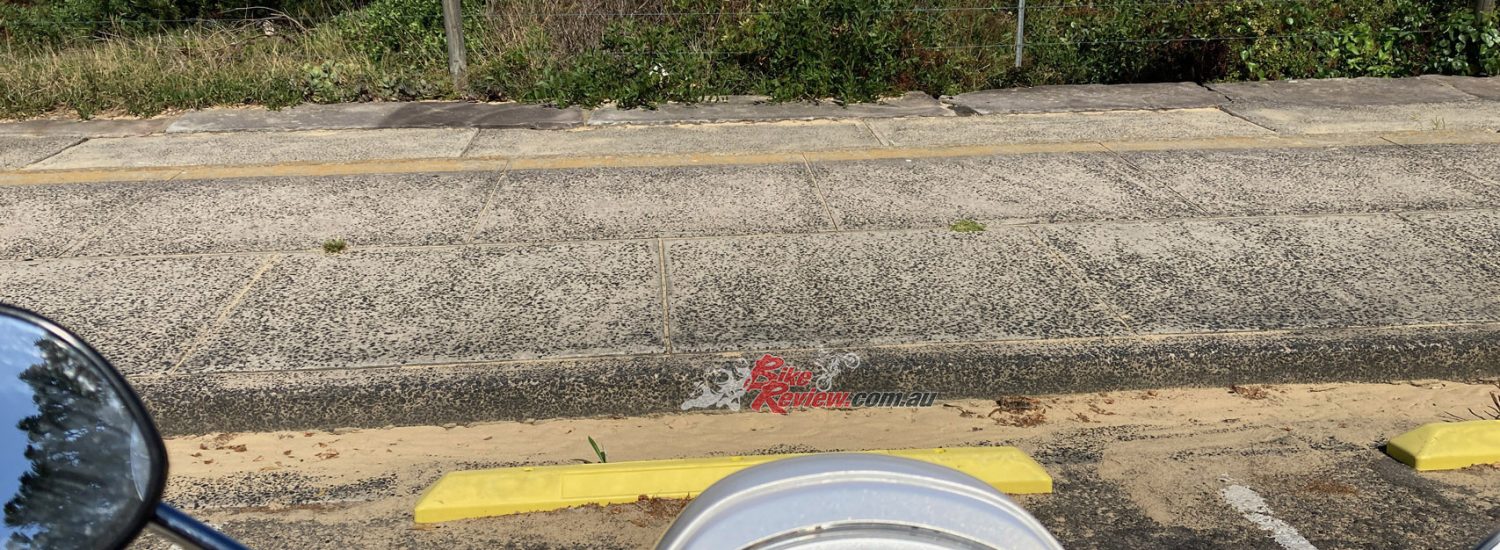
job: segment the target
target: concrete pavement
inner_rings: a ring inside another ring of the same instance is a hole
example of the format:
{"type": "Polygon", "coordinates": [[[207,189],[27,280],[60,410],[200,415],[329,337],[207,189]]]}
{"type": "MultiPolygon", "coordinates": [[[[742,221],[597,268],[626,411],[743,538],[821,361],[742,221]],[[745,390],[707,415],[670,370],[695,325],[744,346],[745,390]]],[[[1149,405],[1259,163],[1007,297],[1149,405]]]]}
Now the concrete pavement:
{"type": "Polygon", "coordinates": [[[172,432],[407,424],[675,410],[711,368],[766,351],[807,358],[819,348],[856,350],[872,368],[840,379],[852,388],[919,384],[947,396],[1216,383],[1492,376],[1500,351],[1500,287],[1493,245],[1500,230],[1500,186],[1482,170],[1500,150],[1493,145],[1399,146],[1030,154],[774,164],[538,170],[121,183],[0,186],[0,204],[8,205],[0,268],[0,299],[37,309],[80,331],[126,371],[172,432]],[[962,217],[988,224],[982,233],[956,233],[945,226],[962,217]],[[346,238],[352,249],[333,256],[317,250],[329,238],[346,238]]]}

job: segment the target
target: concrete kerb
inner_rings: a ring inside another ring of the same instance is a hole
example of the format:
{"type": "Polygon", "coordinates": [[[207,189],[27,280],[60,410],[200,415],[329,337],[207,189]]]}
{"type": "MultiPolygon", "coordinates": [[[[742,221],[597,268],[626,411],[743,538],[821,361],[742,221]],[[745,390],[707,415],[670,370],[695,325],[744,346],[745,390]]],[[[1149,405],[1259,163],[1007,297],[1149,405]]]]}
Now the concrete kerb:
{"type": "Polygon", "coordinates": [[[1500,79],[1433,76],[1390,79],[1368,78],[1215,83],[1205,85],[1191,82],[1106,85],[1068,85],[978,91],[935,99],[917,91],[871,103],[845,105],[833,102],[768,103],[765,97],[729,96],[695,104],[665,104],[653,109],[561,109],[532,104],[437,101],[398,103],[309,104],[282,110],[244,109],[208,109],[152,119],[71,121],[45,120],[0,123],[0,135],[43,137],[114,137],[177,133],[330,129],[427,128],[509,128],[564,129],[587,125],[712,123],[717,122],[908,117],[944,117],[970,114],[1075,112],[1121,110],[1159,110],[1261,103],[1312,106],[1367,106],[1500,99],[1500,79]]]}
{"type": "MultiPolygon", "coordinates": [[[[1199,334],[951,344],[921,344],[840,350],[859,354],[862,366],[842,373],[834,383],[839,391],[933,391],[943,400],[1052,393],[1133,390],[1179,386],[1208,387],[1258,383],[1375,382],[1430,378],[1473,380],[1493,378],[1500,369],[1500,323],[1458,325],[1199,334]]],[[[635,415],[682,412],[684,403],[710,387],[714,372],[764,353],[777,353],[795,365],[810,365],[823,352],[793,349],[730,353],[627,356],[479,364],[224,373],[187,373],[142,377],[132,381],[168,435],[220,432],[382,427],[389,425],[429,425],[611,415],[635,415]]]]}
{"type": "Polygon", "coordinates": [[[1085,152],[1209,149],[1305,148],[1309,147],[1486,144],[1500,142],[1500,134],[1489,130],[1361,133],[1349,134],[1246,136],[1160,140],[1016,143],[989,145],[922,147],[884,147],[863,149],[751,154],[727,154],[721,153],[559,157],[491,157],[378,160],[332,163],[305,162],[258,165],[182,166],[132,168],[0,170],[0,185],[40,185],[223,178],[381,174],[587,168],[688,166],[803,163],[805,159],[811,162],[905,158],[933,158],[1085,152]]]}

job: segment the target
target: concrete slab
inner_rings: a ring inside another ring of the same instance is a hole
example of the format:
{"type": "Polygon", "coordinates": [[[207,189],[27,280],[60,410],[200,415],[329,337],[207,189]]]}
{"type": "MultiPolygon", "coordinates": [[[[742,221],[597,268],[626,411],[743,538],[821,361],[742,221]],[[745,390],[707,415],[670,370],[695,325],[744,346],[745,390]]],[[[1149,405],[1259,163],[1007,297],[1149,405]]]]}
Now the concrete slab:
{"type": "Polygon", "coordinates": [[[258,164],[308,162],[341,162],[361,160],[458,157],[478,130],[471,129],[391,129],[385,130],[199,134],[95,139],[73,147],[40,163],[32,165],[30,169],[66,169],[122,167],[258,164]]]}
{"type": "Polygon", "coordinates": [[[339,255],[291,254],[265,274],[220,328],[184,366],[185,371],[276,370],[470,362],[591,355],[658,353],[664,350],[659,261],[656,247],[640,240],[519,247],[470,247],[414,250],[356,251],[339,255]]]}
{"type": "Polygon", "coordinates": [[[0,186],[0,260],[59,257],[115,221],[122,210],[142,202],[149,194],[147,189],[132,184],[90,184],[86,185],[50,185],[0,186]]]}
{"type": "Polygon", "coordinates": [[[490,200],[491,205],[479,223],[476,240],[483,242],[573,240],[820,231],[834,229],[802,164],[772,165],[509,171],[490,200]]]}
{"type": "Polygon", "coordinates": [[[944,227],[958,219],[974,219],[987,223],[1027,223],[1090,220],[1131,219],[1188,216],[1198,212],[1109,153],[1077,153],[1073,154],[1041,154],[989,157],[820,163],[813,166],[816,180],[841,228],[852,229],[944,227]]]}
{"type": "Polygon", "coordinates": [[[696,153],[754,153],[849,149],[877,147],[882,145],[870,131],[856,121],[793,121],[749,124],[739,123],[642,126],[592,126],[566,131],[500,130],[481,131],[464,155],[468,157],[529,157],[638,155],[696,153]]]}
{"type": "Polygon", "coordinates": [[[1481,99],[1490,100],[1500,100],[1500,77],[1477,77],[1442,75],[1422,75],[1419,79],[1432,80],[1450,86],[1462,92],[1481,99]]]}
{"type": "Polygon", "coordinates": [[[979,233],[941,231],[770,236],[667,241],[671,332],[673,350],[696,352],[832,346],[1017,339],[1119,334],[1125,329],[1023,228],[1001,228],[979,233]]]}
{"type": "Polygon", "coordinates": [[[172,367],[233,296],[244,287],[264,258],[253,256],[202,256],[192,257],[91,260],[69,259],[22,262],[0,262],[0,301],[31,309],[78,333],[127,375],[159,373],[172,367]]]}
{"type": "Polygon", "coordinates": [[[1469,175],[1479,178],[1491,184],[1493,189],[1500,190],[1500,173],[1496,173],[1496,166],[1500,166],[1500,135],[1497,135],[1497,143],[1492,143],[1457,145],[1411,145],[1412,149],[1429,159],[1433,159],[1441,165],[1462,170],[1469,175]]]}
{"type": "Polygon", "coordinates": [[[1500,204],[1500,187],[1490,186],[1425,154],[1402,147],[1387,146],[1307,149],[1257,149],[1193,151],[1126,152],[1121,156],[1211,215],[1260,215],[1298,213],[1319,214],[1469,208],[1500,204]]]}
{"type": "Polygon", "coordinates": [[[276,111],[260,109],[212,109],[189,112],[180,116],[165,131],[169,133],[247,131],[281,131],[402,128],[560,128],[578,125],[584,118],[579,108],[561,109],[539,105],[508,103],[497,104],[462,102],[397,102],[390,103],[312,104],[276,111]]]}
{"type": "Polygon", "coordinates": [[[1035,229],[1093,281],[1107,289],[1105,298],[1118,307],[1135,330],[1148,333],[1283,329],[1487,321],[1500,318],[1500,281],[1452,251],[1426,243],[1415,227],[1392,215],[1350,217],[1276,218],[1040,226],[1035,229]]]}
{"type": "Polygon", "coordinates": [[[37,120],[0,123],[0,136],[49,137],[66,137],[81,138],[143,136],[162,132],[173,119],[173,116],[151,119],[91,120],[83,121],[61,120],[37,120]]]}
{"type": "Polygon", "coordinates": [[[29,137],[12,137],[0,136],[0,170],[18,169],[51,156],[79,142],[78,138],[55,137],[51,138],[29,137]]]}
{"type": "Polygon", "coordinates": [[[1475,98],[1441,82],[1418,78],[1383,78],[1361,77],[1296,80],[1216,83],[1207,85],[1211,90],[1224,94],[1234,103],[1260,103],[1328,107],[1351,107],[1384,106],[1419,103],[1464,102],[1475,98]]]}
{"type": "Polygon", "coordinates": [[[809,103],[775,103],[765,96],[729,96],[717,100],[693,104],[663,104],[654,109],[627,109],[601,108],[591,112],[588,118],[589,125],[674,123],[689,122],[715,122],[824,119],[831,118],[928,117],[942,117],[955,115],[935,99],[921,92],[910,92],[900,97],[883,99],[876,102],[841,105],[831,102],[809,103]]]}
{"type": "Polygon", "coordinates": [[[1489,267],[1493,273],[1490,277],[1500,277],[1500,210],[1487,209],[1457,212],[1429,213],[1402,213],[1402,217],[1417,225],[1429,240],[1441,246],[1449,247],[1469,260],[1489,267]]]}
{"type": "Polygon", "coordinates": [[[1373,132],[1428,132],[1448,130],[1478,129],[1487,130],[1500,129],[1500,103],[1473,101],[1467,102],[1344,107],[1254,104],[1233,104],[1223,107],[1228,111],[1278,132],[1297,134],[1319,134],[1373,132]]]}
{"type": "Polygon", "coordinates": [[[1192,82],[1171,83],[1062,85],[988,90],[959,94],[946,100],[956,111],[983,114],[1032,113],[1122,110],[1178,109],[1215,107],[1227,101],[1224,96],[1192,82]]]}
{"type": "Polygon", "coordinates": [[[326,239],[343,238],[353,247],[375,246],[460,244],[468,238],[498,174],[480,173],[440,173],[296,178],[265,178],[183,181],[136,184],[138,188],[151,192],[150,200],[120,205],[116,219],[76,251],[81,255],[177,254],[317,249],[326,239]]]}
{"type": "Polygon", "coordinates": [[[1153,140],[1229,136],[1258,136],[1273,135],[1270,131],[1215,109],[1184,109],[1167,111],[1119,111],[1092,113],[1015,114],[978,117],[870,120],[866,123],[888,142],[897,146],[947,146],[1147,139],[1153,140]]]}

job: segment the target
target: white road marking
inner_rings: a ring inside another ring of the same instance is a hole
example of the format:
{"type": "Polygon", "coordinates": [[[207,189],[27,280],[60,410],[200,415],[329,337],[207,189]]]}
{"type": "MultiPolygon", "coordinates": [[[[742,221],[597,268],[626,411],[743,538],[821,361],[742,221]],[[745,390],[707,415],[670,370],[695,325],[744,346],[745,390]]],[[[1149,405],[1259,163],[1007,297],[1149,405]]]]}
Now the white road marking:
{"type": "Polygon", "coordinates": [[[1247,519],[1272,535],[1274,540],[1283,548],[1290,550],[1317,550],[1315,546],[1302,536],[1294,527],[1275,517],[1263,498],[1253,490],[1243,485],[1232,484],[1220,489],[1220,494],[1223,500],[1247,519]]]}

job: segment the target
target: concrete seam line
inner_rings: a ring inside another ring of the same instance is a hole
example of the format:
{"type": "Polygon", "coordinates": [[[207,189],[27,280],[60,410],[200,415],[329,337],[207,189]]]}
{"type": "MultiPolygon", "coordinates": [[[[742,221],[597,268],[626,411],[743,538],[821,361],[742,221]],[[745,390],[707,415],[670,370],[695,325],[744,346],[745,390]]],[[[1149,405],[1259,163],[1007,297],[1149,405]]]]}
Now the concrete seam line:
{"type": "Polygon", "coordinates": [[[243,287],[227,301],[213,321],[203,328],[184,351],[179,360],[164,374],[175,374],[192,356],[202,344],[215,334],[227,321],[231,313],[244,299],[259,280],[285,256],[279,254],[271,254],[260,264],[243,287]]]}
{"type": "MultiPolygon", "coordinates": [[[[129,213],[128,210],[122,210],[95,229],[79,237],[77,241],[69,245],[59,256],[65,257],[74,256],[87,245],[112,228],[129,213]]],[[[148,192],[144,194],[148,199],[165,193],[165,189],[159,189],[152,192],[148,192]]],[[[179,172],[163,181],[172,181],[181,172],[179,172]]]]}
{"type": "MultiPolygon", "coordinates": [[[[1232,117],[1243,121],[1256,127],[1264,129],[1280,135],[1283,133],[1274,128],[1264,125],[1232,111],[1226,108],[1225,105],[1217,105],[1214,108],[1232,117]]],[[[1232,98],[1230,103],[1233,103],[1232,98]]]]}
{"type": "Polygon", "coordinates": [[[89,140],[91,138],[85,137],[75,139],[72,143],[43,157],[27,164],[21,169],[39,164],[81,144],[89,140]]]}
{"type": "Polygon", "coordinates": [[[806,155],[802,155],[803,163],[802,163],[810,185],[819,201],[825,215],[835,231],[843,231],[841,225],[832,212],[823,191],[818,184],[816,176],[806,155]]]}
{"type": "MultiPolygon", "coordinates": [[[[473,224],[464,241],[465,244],[473,243],[477,238],[482,226],[483,222],[489,211],[493,202],[493,197],[498,193],[504,182],[509,176],[509,170],[503,168],[499,175],[495,178],[485,196],[481,209],[477,215],[473,224]]],[[[506,167],[508,168],[508,161],[506,167]]]]}
{"type": "MultiPolygon", "coordinates": [[[[1423,225],[1411,217],[1411,212],[1396,212],[1391,214],[1408,226],[1423,239],[1461,257],[1469,253],[1463,249],[1462,243],[1451,237],[1448,232],[1440,231],[1423,225]]],[[[1481,257],[1472,260],[1480,265],[1500,269],[1500,260],[1486,260],[1481,257]]]]}
{"type": "Polygon", "coordinates": [[[667,251],[664,238],[657,237],[659,287],[660,291],[660,299],[663,312],[663,338],[666,355],[674,355],[670,326],[671,322],[670,311],[670,283],[668,267],[667,251]]]}
{"type": "MultiPolygon", "coordinates": [[[[1445,167],[1454,170],[1475,179],[1483,186],[1493,188],[1500,187],[1500,180],[1496,180],[1457,164],[1443,166],[1445,167]]],[[[1404,143],[1396,141],[1384,134],[1379,137],[1384,141],[1405,149],[1415,151],[1421,151],[1416,147],[1423,144],[1404,143]]]]}
{"type": "Polygon", "coordinates": [[[477,141],[477,139],[480,134],[481,130],[477,128],[473,128],[473,133],[465,145],[460,151],[458,155],[454,158],[466,158],[467,154],[472,148],[477,141]]]}
{"type": "Polygon", "coordinates": [[[1083,286],[1085,292],[1091,295],[1100,306],[1112,314],[1122,327],[1132,335],[1140,335],[1139,331],[1132,326],[1124,312],[1108,299],[1103,291],[1102,286],[1087,278],[1086,274],[1059,249],[1038,233],[1034,227],[1026,227],[1027,234],[1045,250],[1057,261],[1063,265],[1064,270],[1083,286]]]}
{"type": "Polygon", "coordinates": [[[859,125],[861,126],[876,139],[879,144],[885,147],[893,147],[894,145],[889,139],[874,129],[874,127],[869,125],[867,119],[856,119],[859,125]]]}
{"type": "Polygon", "coordinates": [[[1211,215],[1207,210],[1198,204],[1192,201],[1172,187],[1169,183],[1151,172],[1146,170],[1117,151],[1111,148],[1106,144],[1101,142],[1100,145],[1108,151],[1116,158],[1143,177],[1156,183],[1158,187],[1169,193],[1183,203],[1187,205],[1203,215],[1211,215]]]}
{"type": "MultiPolygon", "coordinates": [[[[77,256],[79,251],[95,240],[100,236],[112,228],[130,212],[126,209],[121,209],[98,227],[80,236],[59,254],[60,257],[68,257],[77,256]]],[[[144,198],[149,199],[165,193],[165,190],[158,189],[153,192],[144,193],[144,198]]],[[[140,202],[149,202],[144,200],[140,202]]]]}

